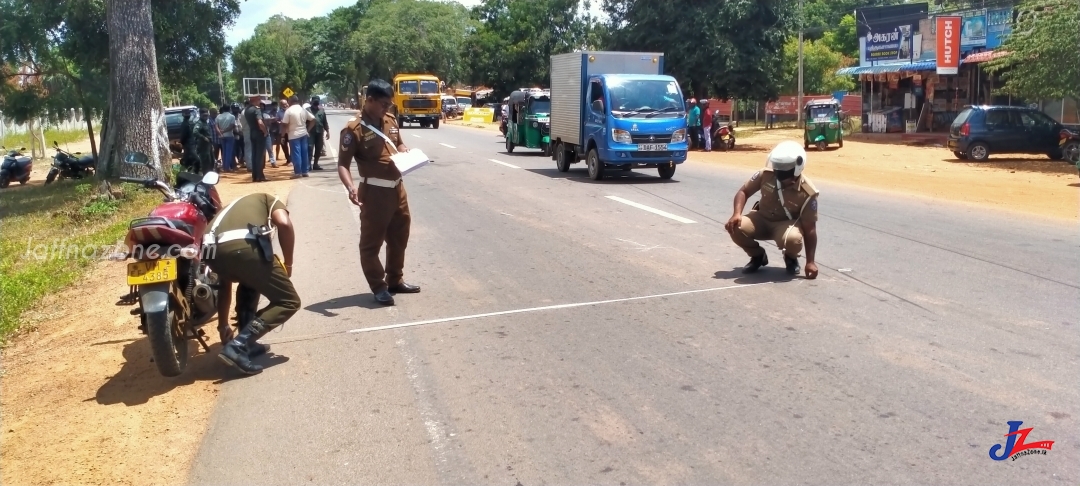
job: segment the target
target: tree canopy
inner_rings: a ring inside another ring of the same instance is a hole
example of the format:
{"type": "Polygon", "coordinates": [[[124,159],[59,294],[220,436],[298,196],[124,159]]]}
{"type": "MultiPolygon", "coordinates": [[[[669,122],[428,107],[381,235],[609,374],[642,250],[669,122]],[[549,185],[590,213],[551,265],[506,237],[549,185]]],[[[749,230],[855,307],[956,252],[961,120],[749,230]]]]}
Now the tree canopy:
{"type": "Polygon", "coordinates": [[[1080,20],[1080,2],[1073,0],[1027,0],[1020,5],[1018,16],[1012,32],[999,49],[1009,54],[987,62],[987,69],[1000,73],[1005,83],[1002,90],[1013,95],[1034,100],[1069,97],[1080,100],[1080,20]]]}

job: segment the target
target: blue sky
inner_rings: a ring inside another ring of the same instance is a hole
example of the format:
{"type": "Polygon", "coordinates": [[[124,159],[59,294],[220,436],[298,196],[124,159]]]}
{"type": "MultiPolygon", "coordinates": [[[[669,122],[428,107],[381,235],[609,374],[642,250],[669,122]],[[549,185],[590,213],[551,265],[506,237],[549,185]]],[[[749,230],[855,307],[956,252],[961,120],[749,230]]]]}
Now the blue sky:
{"type": "MultiPolygon", "coordinates": [[[[339,7],[355,4],[355,0],[306,0],[299,2],[292,0],[248,0],[241,2],[241,12],[235,23],[234,27],[227,33],[226,40],[229,45],[233,46],[252,35],[256,26],[275,15],[280,14],[293,18],[310,18],[324,15],[339,7]]],[[[457,0],[457,2],[469,7],[480,4],[482,0],[457,0]]],[[[599,14],[599,0],[593,0],[593,14],[599,14]]]]}

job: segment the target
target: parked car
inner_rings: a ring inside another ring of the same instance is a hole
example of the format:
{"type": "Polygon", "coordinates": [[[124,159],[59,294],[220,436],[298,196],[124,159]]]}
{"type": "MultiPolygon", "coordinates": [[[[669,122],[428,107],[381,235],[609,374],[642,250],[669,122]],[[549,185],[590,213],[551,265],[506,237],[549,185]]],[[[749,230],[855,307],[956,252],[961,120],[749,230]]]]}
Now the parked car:
{"type": "Polygon", "coordinates": [[[1007,106],[984,106],[966,106],[959,114],[951,125],[947,146],[958,159],[981,161],[985,160],[992,154],[1045,154],[1053,159],[1060,160],[1063,156],[1059,143],[1059,134],[1064,127],[1045,113],[1032,108],[1007,106]]]}
{"type": "Polygon", "coordinates": [[[183,150],[180,140],[183,119],[182,112],[188,109],[192,110],[192,117],[197,119],[198,115],[198,108],[195,106],[181,106],[177,107],[170,107],[165,109],[165,115],[168,135],[170,143],[170,148],[175,157],[179,157],[183,150]]]}

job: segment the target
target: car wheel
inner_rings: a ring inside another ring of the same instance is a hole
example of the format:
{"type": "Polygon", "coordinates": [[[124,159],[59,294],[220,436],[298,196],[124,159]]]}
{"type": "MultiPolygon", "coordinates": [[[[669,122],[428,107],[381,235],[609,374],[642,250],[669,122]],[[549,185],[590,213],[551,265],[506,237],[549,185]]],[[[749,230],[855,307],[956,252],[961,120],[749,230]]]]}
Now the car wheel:
{"type": "Polygon", "coordinates": [[[1062,154],[1062,159],[1067,162],[1075,164],[1080,164],[1080,142],[1074,141],[1068,143],[1063,147],[1062,154]]]}
{"type": "Polygon", "coordinates": [[[990,153],[989,146],[985,143],[979,142],[970,146],[967,152],[968,157],[972,160],[979,161],[984,161],[989,157],[990,153]]]}
{"type": "Polygon", "coordinates": [[[962,152],[958,151],[953,151],[954,156],[958,159],[961,160],[965,160],[967,159],[967,155],[962,152]]]}
{"type": "Polygon", "coordinates": [[[604,176],[604,164],[599,158],[598,152],[596,148],[592,148],[588,152],[586,160],[588,168],[588,174],[590,178],[595,181],[603,180],[604,176]]]}

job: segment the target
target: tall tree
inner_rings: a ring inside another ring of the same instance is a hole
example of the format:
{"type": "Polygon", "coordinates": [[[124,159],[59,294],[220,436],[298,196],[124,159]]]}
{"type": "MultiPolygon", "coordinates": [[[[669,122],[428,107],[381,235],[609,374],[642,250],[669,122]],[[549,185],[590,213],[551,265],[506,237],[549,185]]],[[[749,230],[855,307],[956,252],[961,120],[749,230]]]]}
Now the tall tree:
{"type": "Polygon", "coordinates": [[[308,61],[313,55],[313,44],[301,28],[303,24],[296,20],[281,15],[277,15],[256,27],[252,37],[237,44],[232,55],[234,77],[237,84],[244,78],[269,78],[273,81],[275,89],[279,90],[288,85],[295,91],[306,94],[313,85],[305,85],[305,81],[309,78],[307,71],[310,66],[308,61]]]}
{"type": "Polygon", "coordinates": [[[434,74],[444,80],[460,77],[462,70],[462,61],[459,57],[469,24],[467,10],[459,4],[430,0],[397,0],[373,2],[349,41],[352,49],[357,52],[362,78],[378,78],[389,79],[395,74],[407,72],[434,74]]]}
{"type": "Polygon", "coordinates": [[[132,150],[148,155],[158,173],[168,179],[172,173],[163,169],[169,165],[171,157],[159,84],[156,51],[154,43],[154,30],[151,13],[151,0],[108,0],[107,15],[109,36],[110,68],[110,111],[99,168],[106,170],[112,166],[119,167],[118,161],[132,150]]]}
{"type": "MultiPolygon", "coordinates": [[[[838,69],[849,64],[851,60],[840,53],[830,49],[824,40],[815,41],[809,40],[804,42],[803,57],[804,72],[803,81],[804,93],[813,94],[827,94],[836,91],[850,91],[855,89],[855,84],[851,76],[839,76],[835,74],[838,69]]],[[[798,94],[798,38],[791,38],[784,47],[784,62],[783,82],[781,90],[782,94],[798,94]]]]}
{"type": "Polygon", "coordinates": [[[1013,31],[999,49],[1009,54],[987,62],[987,69],[993,72],[999,72],[1005,83],[1002,90],[1015,96],[1034,100],[1070,97],[1080,102],[1080,17],[1080,3],[1075,0],[1028,0],[1021,3],[1013,31]]]}
{"type": "Polygon", "coordinates": [[[700,97],[711,93],[723,98],[733,97],[756,100],[774,99],[780,92],[783,67],[783,46],[794,31],[797,3],[791,0],[774,0],[711,2],[699,2],[660,0],[604,0],[604,8],[611,20],[611,48],[618,50],[636,50],[665,52],[665,69],[683,83],[688,92],[700,97]]]}

